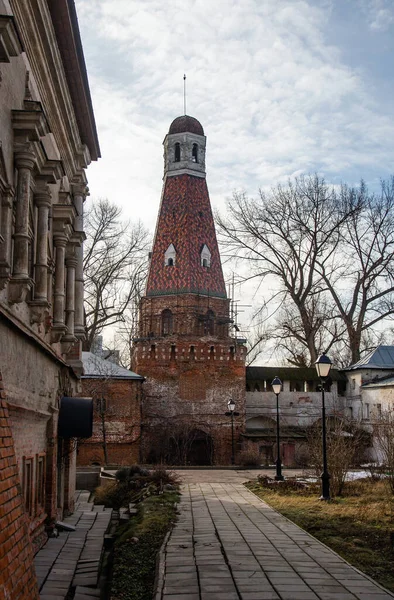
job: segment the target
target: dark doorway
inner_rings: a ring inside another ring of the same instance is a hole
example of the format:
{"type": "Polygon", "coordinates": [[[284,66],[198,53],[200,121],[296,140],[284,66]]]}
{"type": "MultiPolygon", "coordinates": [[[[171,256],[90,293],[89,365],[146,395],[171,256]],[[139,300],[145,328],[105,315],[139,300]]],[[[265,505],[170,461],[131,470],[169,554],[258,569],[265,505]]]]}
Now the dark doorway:
{"type": "Polygon", "coordinates": [[[193,465],[199,466],[208,465],[212,465],[213,459],[213,442],[211,436],[200,430],[196,430],[192,432],[194,438],[191,444],[188,454],[188,464],[193,465]]]}

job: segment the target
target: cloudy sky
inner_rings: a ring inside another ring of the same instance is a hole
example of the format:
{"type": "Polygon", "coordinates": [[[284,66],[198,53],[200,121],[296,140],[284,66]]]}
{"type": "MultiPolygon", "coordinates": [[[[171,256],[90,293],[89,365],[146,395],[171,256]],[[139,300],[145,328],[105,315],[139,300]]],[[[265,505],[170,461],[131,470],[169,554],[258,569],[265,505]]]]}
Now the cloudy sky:
{"type": "Polygon", "coordinates": [[[394,0],[164,0],[76,0],[80,26],[102,154],[102,159],[87,170],[91,197],[106,197],[123,206],[125,216],[142,220],[147,227],[154,229],[160,198],[163,171],[162,142],[172,120],[183,113],[183,73],[187,74],[187,113],[200,120],[207,136],[207,179],[213,207],[222,209],[234,190],[244,190],[253,197],[260,187],[269,187],[296,174],[319,172],[330,182],[357,183],[362,176],[371,187],[394,172],[394,0]]]}

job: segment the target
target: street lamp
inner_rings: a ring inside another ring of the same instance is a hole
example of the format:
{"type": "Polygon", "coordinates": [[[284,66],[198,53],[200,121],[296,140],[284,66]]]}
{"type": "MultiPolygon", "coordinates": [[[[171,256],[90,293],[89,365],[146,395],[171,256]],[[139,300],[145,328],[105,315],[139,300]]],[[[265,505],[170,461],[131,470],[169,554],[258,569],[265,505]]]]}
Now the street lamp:
{"type": "Polygon", "coordinates": [[[322,400],[322,441],[323,463],[323,472],[321,476],[322,484],[322,491],[321,500],[330,500],[330,476],[328,472],[327,463],[326,433],[325,397],[325,386],[332,364],[329,358],[323,353],[317,360],[315,363],[316,369],[321,382],[322,400]]]}
{"type": "Polygon", "coordinates": [[[276,473],[275,480],[283,482],[284,478],[281,471],[282,467],[280,453],[280,436],[279,413],[279,395],[281,391],[282,387],[282,383],[280,379],[276,376],[271,384],[274,392],[276,396],[276,401],[277,423],[277,452],[276,469],[276,473]]]}
{"type": "Polygon", "coordinates": [[[234,400],[230,399],[227,404],[228,408],[228,412],[225,412],[226,416],[231,416],[231,421],[232,443],[232,447],[231,464],[234,465],[235,463],[235,457],[234,436],[234,416],[238,416],[240,414],[239,413],[235,411],[235,404],[234,400]]]}

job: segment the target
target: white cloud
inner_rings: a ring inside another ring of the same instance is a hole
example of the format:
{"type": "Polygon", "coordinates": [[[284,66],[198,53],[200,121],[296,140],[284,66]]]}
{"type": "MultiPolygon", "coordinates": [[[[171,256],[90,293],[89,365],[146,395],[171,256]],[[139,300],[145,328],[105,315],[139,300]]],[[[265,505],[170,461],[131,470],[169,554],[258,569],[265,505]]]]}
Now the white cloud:
{"type": "MultiPolygon", "coordinates": [[[[172,120],[183,112],[183,72],[187,73],[187,112],[200,120],[207,136],[207,177],[213,206],[221,208],[234,189],[244,189],[253,196],[260,187],[270,187],[296,173],[317,171],[336,184],[341,178],[352,183],[362,177],[374,181],[389,174],[394,166],[394,116],[381,111],[360,70],[356,71],[343,62],[340,49],[331,44],[331,0],[170,0],[76,0],[103,158],[87,170],[92,196],[106,196],[122,205],[127,216],[141,219],[153,230],[159,205],[163,171],[162,142],[172,120]]],[[[393,16],[393,4],[382,0],[365,0],[363,5],[373,30],[386,29],[393,16]]]]}
{"type": "Polygon", "coordinates": [[[368,19],[368,23],[370,28],[375,31],[387,31],[394,23],[394,6],[392,0],[364,0],[363,7],[368,19]]]}

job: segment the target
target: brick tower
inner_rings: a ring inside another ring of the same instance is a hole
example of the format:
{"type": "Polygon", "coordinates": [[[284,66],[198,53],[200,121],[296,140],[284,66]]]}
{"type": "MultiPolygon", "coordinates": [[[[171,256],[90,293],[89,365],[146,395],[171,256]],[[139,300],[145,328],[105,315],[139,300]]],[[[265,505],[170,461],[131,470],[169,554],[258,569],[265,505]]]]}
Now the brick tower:
{"type": "Polygon", "coordinates": [[[174,120],[164,141],[164,183],[145,295],[141,300],[139,312],[139,337],[135,340],[133,365],[137,373],[146,376],[142,413],[142,461],[149,462],[164,460],[169,463],[189,464],[230,464],[232,451],[231,418],[225,415],[228,401],[234,399],[239,416],[234,418],[234,438],[236,452],[245,418],[245,347],[230,334],[231,320],[211,209],[205,173],[205,156],[206,138],[201,124],[195,118],[185,115],[174,120]]]}

